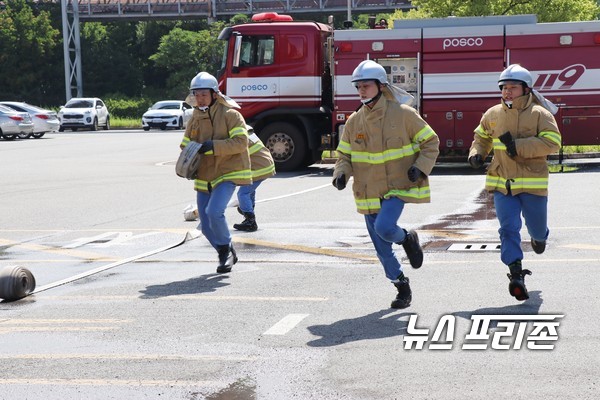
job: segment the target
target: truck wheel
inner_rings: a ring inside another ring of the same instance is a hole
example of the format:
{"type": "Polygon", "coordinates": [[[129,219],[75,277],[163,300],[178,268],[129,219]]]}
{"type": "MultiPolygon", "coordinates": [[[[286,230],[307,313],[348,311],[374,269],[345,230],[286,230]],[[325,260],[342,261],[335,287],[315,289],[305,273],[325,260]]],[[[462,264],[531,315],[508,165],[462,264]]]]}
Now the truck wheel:
{"type": "Polygon", "coordinates": [[[260,132],[259,136],[271,153],[275,162],[276,170],[281,171],[292,171],[297,169],[302,166],[306,157],[307,147],[306,140],[299,129],[292,124],[281,122],[276,122],[266,126],[260,132]]]}

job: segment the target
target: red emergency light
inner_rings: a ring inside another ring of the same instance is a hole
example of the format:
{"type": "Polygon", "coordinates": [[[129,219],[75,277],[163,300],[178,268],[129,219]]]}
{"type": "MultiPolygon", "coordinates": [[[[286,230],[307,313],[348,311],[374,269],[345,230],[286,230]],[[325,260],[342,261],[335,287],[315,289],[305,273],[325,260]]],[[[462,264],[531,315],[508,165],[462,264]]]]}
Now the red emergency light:
{"type": "Polygon", "coordinates": [[[353,46],[352,47],[352,42],[341,42],[339,46],[339,50],[342,52],[352,52],[353,46]]]}
{"type": "Polygon", "coordinates": [[[253,15],[251,20],[254,22],[286,22],[293,21],[292,17],[288,15],[279,14],[275,12],[263,12],[265,13],[260,13],[253,15]]]}

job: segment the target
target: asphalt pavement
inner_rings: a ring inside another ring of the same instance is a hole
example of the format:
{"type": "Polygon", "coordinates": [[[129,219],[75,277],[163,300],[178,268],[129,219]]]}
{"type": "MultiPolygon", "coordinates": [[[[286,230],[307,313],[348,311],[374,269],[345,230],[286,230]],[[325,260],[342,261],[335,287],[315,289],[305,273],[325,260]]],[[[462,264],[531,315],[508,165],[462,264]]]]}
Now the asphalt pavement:
{"type": "MultiPolygon", "coordinates": [[[[477,399],[501,397],[516,399],[598,399],[599,341],[597,317],[599,313],[600,217],[598,210],[600,167],[594,162],[569,163],[568,172],[551,173],[549,205],[550,236],[545,254],[533,253],[525,225],[522,230],[525,267],[534,273],[526,278],[531,299],[520,303],[508,294],[507,268],[499,261],[497,222],[491,197],[483,191],[484,172],[471,170],[466,164],[438,164],[431,177],[432,203],[406,206],[399,224],[418,231],[426,255],[422,269],[411,269],[400,245],[397,250],[413,289],[413,305],[403,311],[388,308],[396,290],[385,278],[349,190],[337,191],[331,186],[332,164],[317,164],[297,173],[281,173],[261,184],[257,196],[257,233],[231,232],[240,260],[229,274],[216,274],[217,255],[198,230],[198,221],[184,221],[183,210],[195,201],[191,183],[173,173],[182,131],[111,131],[52,134],[41,139],[0,143],[0,267],[22,265],[36,276],[37,292],[19,301],[0,303],[0,399],[415,399],[477,399]]],[[[226,214],[230,226],[241,221],[233,200],[226,214]]]]}

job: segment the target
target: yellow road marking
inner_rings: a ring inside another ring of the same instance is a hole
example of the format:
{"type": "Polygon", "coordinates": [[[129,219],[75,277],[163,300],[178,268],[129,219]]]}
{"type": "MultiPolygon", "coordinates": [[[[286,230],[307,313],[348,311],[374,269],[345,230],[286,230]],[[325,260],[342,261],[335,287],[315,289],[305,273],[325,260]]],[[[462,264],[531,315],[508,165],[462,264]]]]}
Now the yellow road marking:
{"type": "MultiPolygon", "coordinates": [[[[184,295],[154,296],[145,297],[155,300],[202,300],[229,301],[233,300],[242,301],[268,301],[278,301],[319,302],[328,301],[329,297],[279,297],[273,296],[269,297],[249,296],[221,296],[201,294],[186,294],[184,295]]],[[[77,300],[81,301],[92,300],[133,300],[140,299],[140,296],[136,295],[118,295],[96,296],[71,296],[68,295],[64,296],[44,296],[44,299],[57,300],[77,300]]]]}
{"type": "Polygon", "coordinates": [[[335,257],[357,259],[369,261],[378,261],[377,257],[329,249],[319,248],[293,244],[285,244],[256,239],[245,237],[233,237],[232,240],[237,243],[261,246],[270,248],[314,254],[331,256],[335,257]]]}
{"type": "Polygon", "coordinates": [[[2,239],[0,237],[0,245],[4,245],[8,246],[17,247],[29,250],[38,251],[53,254],[59,254],[81,259],[96,261],[107,261],[112,260],[108,256],[96,253],[71,249],[57,248],[48,246],[29,243],[22,243],[10,240],[2,239]]]}
{"type": "Polygon", "coordinates": [[[130,322],[132,320],[108,319],[22,319],[16,318],[14,319],[8,319],[0,320],[0,327],[9,324],[15,324],[22,325],[29,324],[33,325],[44,324],[94,324],[98,323],[115,324],[130,322]]]}
{"type": "Polygon", "coordinates": [[[46,327],[21,327],[16,326],[12,327],[0,327],[0,334],[20,332],[78,332],[85,331],[89,332],[94,331],[106,331],[120,329],[117,327],[95,327],[91,326],[79,327],[54,327],[50,326],[46,327]]]}
{"type": "Polygon", "coordinates": [[[0,379],[0,385],[55,385],[78,386],[170,386],[184,387],[193,386],[213,386],[219,384],[223,382],[211,381],[193,381],[171,380],[141,380],[133,379],[129,380],[125,379],[54,379],[18,378],[9,379],[0,379]]]}
{"type": "Polygon", "coordinates": [[[44,360],[67,360],[71,359],[114,360],[152,360],[159,361],[164,360],[217,361],[255,361],[259,357],[251,356],[238,356],[216,355],[191,355],[147,354],[70,354],[20,354],[8,355],[6,354],[0,355],[0,360],[16,360],[14,359],[31,360],[37,359],[44,360]]]}

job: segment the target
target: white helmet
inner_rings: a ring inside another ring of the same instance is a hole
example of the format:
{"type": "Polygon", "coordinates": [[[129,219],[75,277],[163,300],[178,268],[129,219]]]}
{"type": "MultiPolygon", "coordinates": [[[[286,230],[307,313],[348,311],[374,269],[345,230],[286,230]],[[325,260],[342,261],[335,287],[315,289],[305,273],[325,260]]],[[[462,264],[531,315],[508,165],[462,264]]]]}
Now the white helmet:
{"type": "Polygon", "coordinates": [[[370,80],[377,80],[381,84],[388,85],[387,75],[384,67],[374,61],[370,60],[365,60],[360,63],[355,69],[352,74],[352,82],[354,83],[359,81],[370,80]]]}
{"type": "Polygon", "coordinates": [[[190,90],[201,89],[211,89],[219,94],[218,82],[216,78],[210,74],[206,72],[199,72],[191,81],[190,86],[190,90]]]}
{"type": "Polygon", "coordinates": [[[501,73],[498,81],[500,89],[502,89],[503,83],[507,81],[514,81],[523,83],[527,87],[532,88],[533,86],[532,77],[529,71],[521,66],[517,64],[511,64],[501,73]]]}

